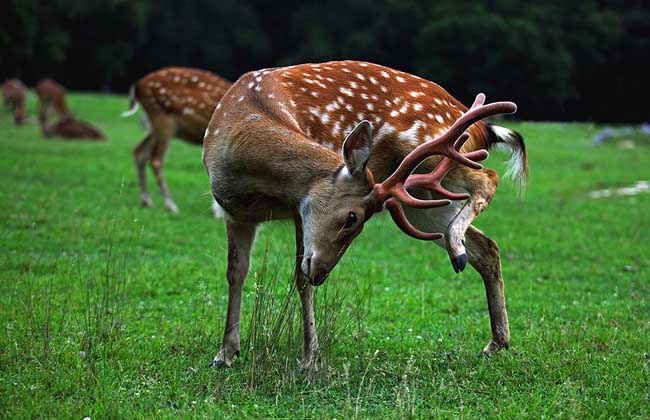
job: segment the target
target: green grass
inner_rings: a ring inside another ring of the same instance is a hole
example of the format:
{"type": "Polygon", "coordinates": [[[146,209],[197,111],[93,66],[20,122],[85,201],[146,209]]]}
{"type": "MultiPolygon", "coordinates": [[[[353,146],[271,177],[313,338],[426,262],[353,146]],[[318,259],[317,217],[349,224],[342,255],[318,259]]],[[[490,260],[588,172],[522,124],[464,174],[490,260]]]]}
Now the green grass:
{"type": "MultiPolygon", "coordinates": [[[[141,210],[131,150],[144,134],[137,118],[119,119],[128,102],[124,97],[75,94],[70,99],[72,110],[105,130],[111,140],[106,145],[42,139],[34,125],[15,129],[6,110],[0,117],[0,271],[0,415],[4,418],[48,417],[53,418],[249,417],[384,418],[650,418],[650,244],[650,194],[604,200],[589,199],[589,190],[628,185],[649,177],[650,148],[622,149],[610,144],[595,148],[590,140],[598,128],[590,124],[510,123],[525,136],[530,152],[531,177],[526,199],[517,199],[511,186],[503,184],[493,203],[476,225],[500,243],[513,348],[488,359],[475,357],[490,338],[489,320],[482,281],[471,268],[456,276],[444,251],[401,234],[386,215],[373,218],[317,294],[318,318],[327,366],[312,378],[298,372],[301,345],[296,294],[288,300],[294,249],[292,223],[268,223],[259,233],[243,302],[242,356],[229,371],[207,368],[219,348],[226,309],[226,241],[223,222],[211,219],[207,177],[200,161],[200,149],[174,141],[168,156],[167,179],[181,214],[166,213],[150,173],[149,177],[156,208],[141,210]]],[[[503,156],[495,152],[487,164],[503,172],[503,156]]]]}

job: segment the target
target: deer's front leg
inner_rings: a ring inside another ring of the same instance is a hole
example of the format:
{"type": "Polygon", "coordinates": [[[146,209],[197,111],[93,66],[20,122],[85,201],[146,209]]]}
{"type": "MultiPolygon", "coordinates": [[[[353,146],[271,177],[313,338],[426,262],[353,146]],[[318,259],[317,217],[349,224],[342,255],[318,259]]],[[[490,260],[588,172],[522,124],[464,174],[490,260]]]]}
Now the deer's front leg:
{"type": "Polygon", "coordinates": [[[250,224],[242,224],[227,220],[226,222],[228,241],[228,257],[227,278],[229,285],[228,311],[222,347],[212,362],[211,367],[231,367],[234,356],[240,353],[240,310],[243,284],[249,269],[250,254],[255,235],[256,225],[250,224]]]}
{"type": "Polygon", "coordinates": [[[489,169],[475,170],[464,167],[459,167],[448,174],[448,179],[451,184],[459,186],[469,192],[470,197],[461,210],[451,222],[448,227],[445,235],[446,241],[446,246],[454,271],[459,272],[463,271],[468,261],[468,258],[464,240],[466,231],[471,224],[488,206],[496,192],[498,181],[498,177],[495,171],[489,169]]]}
{"type": "Polygon", "coordinates": [[[304,252],[303,236],[302,231],[302,224],[299,216],[295,218],[296,234],[296,261],[295,274],[296,286],[300,295],[302,311],[304,343],[303,344],[303,354],[301,364],[301,370],[317,370],[320,359],[320,353],[316,329],[313,302],[314,287],[309,282],[305,275],[302,273],[301,264],[304,252]]]}

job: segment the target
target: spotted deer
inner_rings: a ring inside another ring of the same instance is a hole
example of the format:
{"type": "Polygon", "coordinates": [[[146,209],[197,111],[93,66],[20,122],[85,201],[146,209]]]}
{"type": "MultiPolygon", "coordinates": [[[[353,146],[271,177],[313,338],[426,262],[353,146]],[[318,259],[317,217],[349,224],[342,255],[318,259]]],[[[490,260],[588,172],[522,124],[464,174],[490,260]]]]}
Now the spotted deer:
{"type": "Polygon", "coordinates": [[[227,319],[222,346],[211,366],[230,366],[240,349],[239,327],[242,287],[249,268],[249,260],[257,225],[271,219],[293,219],[296,232],[296,256],[295,281],[301,298],[304,338],[301,367],[309,370],[318,366],[319,350],[314,318],[313,289],[324,281],[371,216],[386,208],[400,229],[412,237],[432,241],[446,249],[456,272],[462,271],[468,261],[481,274],[486,289],[492,336],[482,353],[489,354],[509,346],[509,331],[498,245],[470,224],[487,206],[495,194],[498,178],[495,172],[476,163],[487,157],[487,149],[500,144],[512,150],[510,174],[523,185],[527,172],[527,159],[523,139],[515,132],[480,121],[489,116],[515,112],[517,106],[510,102],[484,103],[485,97],[480,93],[469,110],[437,84],[416,76],[375,64],[355,61],[340,61],[263,70],[245,74],[233,86],[217,107],[209,124],[203,144],[203,160],[209,176],[212,194],[225,211],[228,245],[227,279],[229,286],[227,319]]]}
{"type": "Polygon", "coordinates": [[[27,120],[26,101],[27,88],[20,79],[13,78],[7,80],[2,84],[1,89],[5,104],[10,108],[14,118],[15,125],[22,125],[27,120]]]}
{"type": "Polygon", "coordinates": [[[38,120],[41,127],[50,125],[49,119],[54,113],[61,122],[74,117],[68,107],[66,99],[67,92],[64,87],[52,79],[47,78],[40,80],[36,87],[36,93],[39,99],[39,109],[38,120]]]}
{"type": "MultiPolygon", "coordinates": [[[[147,117],[150,128],[149,132],[134,150],[134,155],[140,188],[141,204],[144,208],[154,205],[147,188],[145,166],[150,163],[166,206],[172,213],[178,213],[178,208],[172,198],[163,174],[163,166],[170,139],[176,136],[191,144],[201,145],[206,128],[216,105],[232,84],[211,72],[192,68],[168,67],[151,73],[136,82],[130,89],[130,109],[122,114],[125,118],[136,113],[140,103],[147,117]]],[[[213,200],[213,215],[220,218],[221,210],[217,203],[213,200]]]]}
{"type": "Polygon", "coordinates": [[[44,138],[59,137],[70,140],[74,139],[81,140],[92,140],[101,141],[105,140],[104,134],[96,127],[86,122],[70,117],[53,124],[48,124],[41,127],[44,138]]]}

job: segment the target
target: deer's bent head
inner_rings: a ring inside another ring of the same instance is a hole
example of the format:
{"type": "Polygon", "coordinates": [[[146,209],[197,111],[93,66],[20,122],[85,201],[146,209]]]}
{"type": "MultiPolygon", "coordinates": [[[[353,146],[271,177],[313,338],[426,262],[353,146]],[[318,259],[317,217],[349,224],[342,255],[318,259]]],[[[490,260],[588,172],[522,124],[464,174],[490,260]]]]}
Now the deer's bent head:
{"type": "Polygon", "coordinates": [[[373,193],[374,181],[372,174],[366,167],[372,147],[372,129],[368,121],[362,121],[350,133],[345,140],[343,146],[344,164],[337,169],[329,179],[325,179],[313,186],[309,194],[301,203],[300,210],[303,228],[304,254],[301,267],[303,272],[314,286],[322,284],[350,244],[362,231],[364,224],[380,206],[373,193]]]}
{"type": "Polygon", "coordinates": [[[314,184],[309,193],[300,204],[300,214],[302,219],[304,252],[301,265],[302,270],[313,286],[322,284],[354,239],[360,234],[366,221],[376,212],[386,207],[396,224],[407,234],[418,239],[433,240],[443,238],[442,233],[426,233],[418,230],[409,223],[402,208],[402,204],[417,208],[430,208],[448,205],[453,200],[465,199],[468,195],[453,193],[442,187],[441,182],[445,175],[459,163],[475,169],[483,168],[478,162],[487,158],[488,152],[484,149],[460,154],[460,149],[469,137],[464,131],[475,122],[492,115],[515,112],[516,106],[510,102],[500,102],[484,105],[485,95],[479,94],[468,112],[462,116],[444,133],[432,141],[420,145],[405,157],[396,171],[382,183],[375,183],[372,174],[366,167],[372,150],[372,129],[369,121],[362,121],[349,133],[343,144],[342,153],[344,164],[335,171],[329,179],[324,179],[314,184]],[[433,155],[441,155],[445,157],[429,174],[412,174],[418,165],[433,155]],[[444,198],[439,200],[421,200],[411,196],[406,190],[411,187],[425,188],[444,198]]]}

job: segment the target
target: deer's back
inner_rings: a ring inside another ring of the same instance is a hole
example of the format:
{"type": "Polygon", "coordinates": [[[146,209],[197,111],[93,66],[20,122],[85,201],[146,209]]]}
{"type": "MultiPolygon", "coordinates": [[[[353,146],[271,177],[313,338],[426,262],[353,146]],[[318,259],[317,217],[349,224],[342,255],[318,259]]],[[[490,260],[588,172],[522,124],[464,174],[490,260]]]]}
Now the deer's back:
{"type": "Polygon", "coordinates": [[[198,69],[178,67],[170,67],[153,72],[136,82],[136,96],[152,123],[156,124],[156,119],[163,118],[175,124],[178,136],[191,143],[201,144],[203,136],[215,106],[230,87],[231,83],[220,77],[207,71],[198,69]]]}
{"type": "MultiPolygon", "coordinates": [[[[241,77],[229,92],[227,98],[215,109],[211,130],[230,129],[230,134],[221,138],[228,142],[244,142],[252,148],[255,141],[264,141],[264,136],[250,136],[248,129],[256,129],[257,115],[273,122],[276,134],[283,131],[296,133],[295,140],[311,142],[326,150],[339,154],[345,137],[357,123],[365,119],[372,123],[374,138],[374,145],[369,166],[378,181],[385,179],[409,152],[424,142],[430,141],[447,130],[468,109],[438,84],[413,75],[376,64],[353,61],[336,61],[317,64],[308,64],[250,72],[241,77]]],[[[463,148],[465,152],[488,147],[488,131],[485,123],[479,122],[470,128],[470,139],[463,148]]],[[[432,166],[437,160],[432,158],[427,166],[432,166]]]]}

